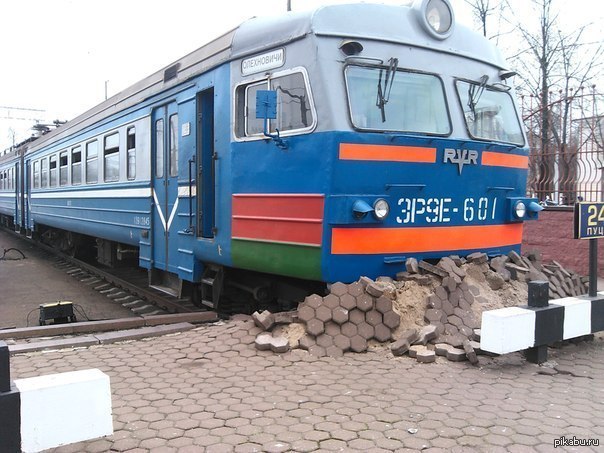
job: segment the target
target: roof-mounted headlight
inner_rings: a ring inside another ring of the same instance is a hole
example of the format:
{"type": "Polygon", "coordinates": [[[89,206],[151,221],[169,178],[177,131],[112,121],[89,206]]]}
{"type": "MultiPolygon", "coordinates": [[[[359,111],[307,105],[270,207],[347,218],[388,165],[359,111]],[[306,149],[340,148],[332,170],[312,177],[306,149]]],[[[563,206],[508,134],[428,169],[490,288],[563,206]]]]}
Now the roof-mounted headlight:
{"type": "Polygon", "coordinates": [[[454,26],[454,17],[453,10],[448,0],[415,0],[413,7],[416,11],[420,22],[423,28],[433,37],[441,40],[447,38],[452,33],[454,26]]]}

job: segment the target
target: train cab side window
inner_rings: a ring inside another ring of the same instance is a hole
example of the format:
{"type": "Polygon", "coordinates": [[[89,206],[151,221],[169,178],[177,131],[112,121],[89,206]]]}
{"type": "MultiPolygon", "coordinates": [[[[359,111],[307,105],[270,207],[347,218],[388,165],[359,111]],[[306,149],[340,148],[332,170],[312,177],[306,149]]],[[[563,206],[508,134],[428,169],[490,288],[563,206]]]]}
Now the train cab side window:
{"type": "Polygon", "coordinates": [[[245,130],[243,135],[250,136],[259,135],[263,134],[264,128],[263,120],[256,118],[256,93],[260,90],[264,90],[268,89],[267,82],[265,81],[258,84],[250,85],[245,88],[245,130]]]}
{"type": "Polygon", "coordinates": [[[39,161],[35,161],[34,163],[33,161],[33,188],[39,188],[40,186],[40,165],[39,161]]]}
{"type": "Polygon", "coordinates": [[[60,167],[59,172],[59,182],[60,186],[68,185],[68,168],[69,170],[68,161],[68,155],[67,151],[62,151],[59,156],[59,163],[60,167]]]}
{"type": "Polygon", "coordinates": [[[178,131],[178,114],[170,115],[170,136],[170,166],[170,177],[174,177],[178,176],[178,140],[179,136],[178,131]]]}
{"type": "Polygon", "coordinates": [[[126,139],[127,147],[126,145],[127,155],[127,180],[134,180],[136,177],[136,137],[135,128],[136,127],[132,126],[127,129],[126,139]]]}
{"type": "Polygon", "coordinates": [[[58,169],[57,168],[57,156],[55,155],[51,155],[53,156],[50,156],[50,187],[53,187],[57,186],[58,179],[57,176],[58,169]]]}
{"type": "Polygon", "coordinates": [[[291,131],[302,131],[307,130],[313,126],[315,121],[309,92],[303,72],[293,72],[282,76],[278,75],[270,79],[246,85],[238,86],[236,94],[236,133],[239,137],[263,135],[264,129],[263,119],[256,119],[256,95],[259,90],[271,89],[277,92],[277,118],[269,121],[269,131],[274,134],[278,128],[280,132],[291,131]]]}
{"type": "Polygon", "coordinates": [[[44,157],[41,161],[41,187],[44,188],[48,186],[48,159],[44,157]]]}
{"type": "Polygon", "coordinates": [[[72,185],[80,185],[82,180],[81,175],[82,177],[81,158],[81,146],[78,146],[71,149],[71,177],[72,185]]]}
{"type": "Polygon", "coordinates": [[[119,133],[115,133],[104,137],[104,182],[110,182],[119,181],[119,133]]]}
{"type": "Polygon", "coordinates": [[[86,184],[93,184],[98,182],[98,142],[99,141],[95,140],[86,144],[86,184]]]}

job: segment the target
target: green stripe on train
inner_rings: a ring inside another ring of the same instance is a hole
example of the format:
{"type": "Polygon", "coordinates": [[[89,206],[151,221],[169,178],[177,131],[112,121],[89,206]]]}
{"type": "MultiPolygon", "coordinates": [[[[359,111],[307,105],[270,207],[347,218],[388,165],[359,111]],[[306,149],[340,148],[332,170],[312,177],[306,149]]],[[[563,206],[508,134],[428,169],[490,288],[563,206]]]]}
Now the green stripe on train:
{"type": "Polygon", "coordinates": [[[304,279],[315,280],[321,280],[321,248],[312,246],[297,245],[232,239],[232,254],[233,266],[246,269],[295,277],[304,279]]]}

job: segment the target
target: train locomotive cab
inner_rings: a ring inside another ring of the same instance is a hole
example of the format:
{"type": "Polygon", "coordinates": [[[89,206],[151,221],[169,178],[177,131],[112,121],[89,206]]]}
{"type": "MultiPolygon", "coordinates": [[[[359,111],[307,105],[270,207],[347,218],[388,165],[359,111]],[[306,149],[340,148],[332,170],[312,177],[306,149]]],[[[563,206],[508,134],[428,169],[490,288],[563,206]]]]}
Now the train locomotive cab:
{"type": "MultiPolygon", "coordinates": [[[[330,6],[318,9],[305,22],[291,15],[287,27],[296,39],[258,51],[232,65],[235,89],[234,118],[232,221],[232,253],[234,266],[328,282],[356,280],[360,276],[396,275],[409,257],[430,260],[453,254],[464,256],[479,250],[494,255],[520,249],[523,221],[536,219],[540,206],[525,195],[528,161],[528,148],[511,86],[512,74],[495,48],[484,38],[456,24],[449,0],[418,0],[408,7],[362,4],[330,6]]],[[[251,21],[239,30],[251,42],[264,23],[251,21]]]]}

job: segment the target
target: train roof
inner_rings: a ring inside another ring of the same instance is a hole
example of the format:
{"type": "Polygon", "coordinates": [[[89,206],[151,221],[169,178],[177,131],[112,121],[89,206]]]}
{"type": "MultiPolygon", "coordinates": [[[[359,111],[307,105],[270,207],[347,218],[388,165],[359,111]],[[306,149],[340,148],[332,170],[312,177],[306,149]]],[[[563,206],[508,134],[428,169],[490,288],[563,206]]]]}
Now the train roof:
{"type": "Polygon", "coordinates": [[[251,18],[235,28],[101,103],[57,129],[36,140],[29,148],[30,153],[42,147],[51,140],[64,138],[109,116],[137,104],[162,91],[182,83],[189,79],[223,63],[277,47],[312,34],[319,36],[384,41],[435,50],[439,52],[455,54],[487,63],[502,69],[506,66],[497,49],[482,36],[457,23],[453,32],[446,40],[435,39],[423,30],[411,6],[398,6],[379,4],[355,3],[323,6],[311,11],[292,12],[276,16],[251,18]]]}

